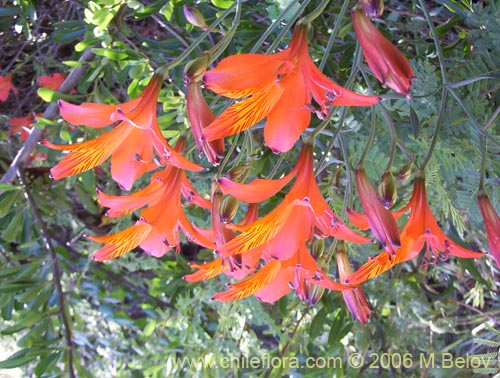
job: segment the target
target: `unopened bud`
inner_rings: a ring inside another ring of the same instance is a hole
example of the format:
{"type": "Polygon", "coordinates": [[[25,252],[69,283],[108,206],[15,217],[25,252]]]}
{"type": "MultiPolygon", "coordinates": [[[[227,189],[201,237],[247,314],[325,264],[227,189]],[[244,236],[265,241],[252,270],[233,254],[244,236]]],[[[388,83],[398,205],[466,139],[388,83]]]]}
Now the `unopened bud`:
{"type": "Polygon", "coordinates": [[[367,15],[371,18],[377,18],[381,16],[384,10],[384,4],[383,0],[360,0],[359,3],[367,15]]]}
{"type": "Polygon", "coordinates": [[[378,193],[381,200],[382,205],[387,209],[389,209],[396,202],[397,198],[397,192],[396,185],[394,177],[390,171],[385,171],[382,176],[381,181],[378,187],[378,193]]]}
{"type": "Polygon", "coordinates": [[[322,256],[324,251],[325,245],[324,239],[314,239],[311,246],[311,253],[312,257],[316,260],[321,256],[322,256]]]}
{"type": "Polygon", "coordinates": [[[183,9],[186,20],[191,24],[204,30],[208,28],[203,15],[202,14],[202,13],[192,6],[184,5],[183,9]]]}
{"type": "Polygon", "coordinates": [[[407,163],[397,170],[396,175],[398,182],[403,183],[407,181],[410,177],[413,165],[414,160],[413,159],[407,163]]]}
{"type": "Polygon", "coordinates": [[[210,54],[203,54],[203,55],[187,63],[184,69],[184,80],[186,84],[195,83],[201,81],[205,73],[209,63],[210,59],[210,54]]]}
{"type": "Polygon", "coordinates": [[[250,162],[246,162],[238,166],[236,166],[230,169],[226,175],[230,180],[239,182],[243,181],[246,177],[250,168],[250,162]]]}
{"type": "Polygon", "coordinates": [[[238,209],[239,201],[235,198],[231,196],[227,196],[223,199],[221,207],[220,212],[221,221],[224,223],[229,223],[233,220],[236,215],[238,209]]]}
{"type": "Polygon", "coordinates": [[[340,240],[336,250],[336,258],[337,266],[339,274],[340,282],[344,284],[347,278],[353,271],[349,262],[346,250],[345,242],[341,241],[340,240]]]}

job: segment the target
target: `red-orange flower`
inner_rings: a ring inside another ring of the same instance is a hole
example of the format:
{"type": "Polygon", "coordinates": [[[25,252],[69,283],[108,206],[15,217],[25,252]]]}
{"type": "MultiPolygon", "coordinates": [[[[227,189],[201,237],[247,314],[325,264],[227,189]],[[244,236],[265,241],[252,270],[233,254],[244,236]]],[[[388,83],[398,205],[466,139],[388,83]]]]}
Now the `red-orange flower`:
{"type": "Polygon", "coordinates": [[[379,32],[366,15],[362,8],[358,8],[351,13],[353,26],[364,56],[369,66],[373,73],[381,83],[388,86],[395,91],[406,96],[410,96],[410,89],[412,80],[414,76],[413,70],[407,60],[399,50],[379,32]]]}
{"type": "Polygon", "coordinates": [[[293,171],[282,179],[274,180],[257,179],[249,184],[236,184],[228,179],[219,179],[219,184],[223,192],[246,202],[259,202],[266,198],[263,194],[271,195],[278,191],[295,176],[295,181],[284,199],[277,207],[262,218],[246,226],[233,226],[241,233],[225,245],[217,249],[221,255],[233,255],[257,248],[266,249],[272,258],[281,259],[287,259],[307,240],[311,240],[314,234],[321,237],[332,236],[356,243],[365,243],[371,240],[357,234],[346,226],[331,210],[319,190],[315,177],[313,167],[313,144],[304,143],[297,164],[293,171]]]}
{"type": "Polygon", "coordinates": [[[387,253],[383,252],[377,256],[372,258],[351,275],[348,278],[347,283],[357,285],[390,269],[395,265],[415,258],[421,251],[425,244],[426,250],[424,261],[425,264],[431,264],[436,263],[439,257],[443,261],[447,259],[449,255],[465,258],[476,258],[484,255],[479,252],[473,252],[458,245],[445,235],[438,224],[427,201],[424,177],[416,177],[414,184],[414,189],[411,200],[403,210],[411,209],[409,218],[401,234],[401,248],[397,249],[394,257],[390,258],[387,253]]]}
{"type": "Polygon", "coordinates": [[[271,55],[255,54],[240,54],[223,59],[216,68],[208,71],[204,76],[205,86],[218,94],[231,98],[243,100],[230,106],[203,131],[203,136],[208,140],[213,140],[238,133],[247,129],[266,118],[264,133],[266,144],[274,151],[281,152],[290,150],[309,124],[312,110],[311,95],[320,107],[317,113],[321,117],[328,115],[330,106],[368,106],[379,102],[378,97],[360,95],[342,87],[327,78],[314,64],[308,52],[307,26],[301,25],[296,28],[289,45],[285,50],[271,55]]]}
{"type": "Polygon", "coordinates": [[[307,143],[303,145],[296,167],[290,174],[279,180],[267,180],[259,179],[249,184],[236,184],[228,179],[218,181],[222,191],[241,200],[245,199],[249,202],[257,202],[278,191],[295,176],[295,181],[282,202],[274,209],[262,218],[248,224],[227,226],[240,233],[223,245],[217,247],[217,252],[224,257],[251,254],[253,258],[262,259],[265,264],[258,272],[242,281],[232,285],[228,291],[218,294],[213,298],[224,301],[238,299],[254,294],[261,300],[271,302],[286,294],[292,287],[302,300],[307,300],[311,285],[317,285],[333,290],[345,290],[345,287],[333,281],[323,273],[307,249],[314,238],[322,238],[326,236],[333,236],[356,243],[367,243],[369,239],[355,233],[342,223],[329,207],[319,190],[313,170],[313,145],[307,143]],[[254,193],[254,199],[250,193],[254,193]]]}
{"type": "Polygon", "coordinates": [[[8,74],[4,77],[5,76],[0,76],[0,101],[5,102],[7,99],[10,91],[13,91],[17,96],[18,92],[18,89],[13,85],[12,80],[12,74],[8,74]]]}
{"type": "Polygon", "coordinates": [[[116,121],[120,121],[112,130],[92,140],[68,145],[56,145],[44,140],[42,144],[54,149],[70,151],[66,157],[51,169],[52,178],[58,179],[84,172],[101,164],[111,156],[111,171],[113,179],[122,187],[128,191],[136,180],[144,173],[157,168],[157,164],[153,161],[153,151],[161,158],[162,162],[167,162],[179,168],[191,170],[199,170],[203,168],[186,159],[173,149],[163,137],[158,125],[156,115],[157,101],[162,82],[161,76],[155,75],[139,97],[126,103],[115,105],[88,103],[80,105],[73,105],[61,100],[59,104],[62,117],[72,125],[84,125],[95,128],[101,128],[116,121]]]}
{"type": "Polygon", "coordinates": [[[309,253],[305,245],[301,245],[287,260],[270,259],[258,272],[242,281],[229,285],[230,289],[216,294],[213,299],[225,302],[244,298],[254,294],[257,299],[266,302],[274,302],[282,297],[292,290],[294,290],[302,301],[307,301],[311,285],[315,285],[332,290],[349,290],[349,287],[340,284],[332,280],[323,273],[312,256],[309,253]]]}
{"type": "Polygon", "coordinates": [[[61,74],[56,72],[56,73],[47,76],[43,75],[39,77],[39,86],[41,87],[50,89],[55,91],[59,90],[59,89],[65,80],[65,77],[61,74]]]}
{"type": "Polygon", "coordinates": [[[12,118],[9,121],[11,128],[9,131],[9,135],[13,135],[19,133],[22,141],[25,141],[28,137],[31,131],[33,122],[34,122],[34,118],[40,116],[41,114],[35,116],[34,114],[30,114],[24,117],[12,118]]]}
{"type": "Polygon", "coordinates": [[[396,250],[400,245],[400,236],[398,227],[393,214],[383,206],[379,199],[377,192],[372,186],[366,174],[364,167],[358,166],[355,172],[355,179],[359,194],[361,204],[365,213],[365,217],[358,213],[351,210],[348,212],[350,221],[359,228],[364,229],[363,221],[366,220],[375,237],[379,240],[390,258],[396,254],[396,250]]]}
{"type": "Polygon", "coordinates": [[[211,164],[215,165],[219,164],[224,152],[224,142],[223,138],[211,141],[205,140],[202,135],[202,131],[215,119],[215,117],[206,102],[201,90],[201,82],[189,82],[187,87],[186,102],[188,119],[190,123],[194,138],[200,152],[203,152],[211,164]]]}
{"type": "MultiPolygon", "coordinates": [[[[202,198],[194,189],[189,182],[184,171],[173,166],[169,165],[162,171],[152,176],[150,184],[142,190],[127,196],[114,196],[98,191],[98,197],[101,204],[109,208],[107,215],[111,217],[121,216],[142,207],[148,206],[140,212],[140,220],[134,225],[125,230],[113,235],[89,238],[95,241],[108,244],[94,254],[95,259],[101,261],[117,257],[139,246],[147,253],[156,257],[160,257],[173,248],[179,249],[179,229],[182,230],[187,239],[208,248],[215,248],[212,234],[191,224],[184,213],[181,195],[189,201],[206,208],[210,207],[210,202],[202,198]]],[[[184,139],[179,139],[175,150],[182,151],[184,144],[184,139]]]]}
{"type": "MultiPolygon", "coordinates": [[[[235,279],[242,279],[247,275],[255,271],[258,265],[261,255],[260,251],[253,253],[248,253],[231,256],[221,256],[209,262],[200,264],[190,263],[191,267],[198,270],[182,278],[189,282],[196,282],[209,279],[223,273],[235,279]]],[[[217,247],[225,244],[235,237],[235,230],[227,228],[236,213],[234,206],[237,206],[237,202],[231,197],[224,197],[215,181],[212,186],[212,193],[211,197],[212,207],[212,225],[215,242],[217,247]]],[[[248,208],[247,214],[239,224],[241,226],[256,220],[258,213],[258,204],[251,204],[248,208]]]]}
{"type": "MultiPolygon", "coordinates": [[[[354,320],[359,320],[362,324],[366,324],[371,314],[371,308],[365,297],[361,287],[357,286],[347,290],[342,291],[343,298],[354,320]]],[[[345,247],[342,242],[337,249],[336,254],[336,258],[340,282],[345,284],[349,275],[353,273],[351,266],[348,259],[345,247]]]]}
{"type": "Polygon", "coordinates": [[[490,251],[496,262],[500,268],[500,216],[496,212],[485,191],[481,189],[478,195],[478,203],[486,228],[488,240],[490,251]]]}

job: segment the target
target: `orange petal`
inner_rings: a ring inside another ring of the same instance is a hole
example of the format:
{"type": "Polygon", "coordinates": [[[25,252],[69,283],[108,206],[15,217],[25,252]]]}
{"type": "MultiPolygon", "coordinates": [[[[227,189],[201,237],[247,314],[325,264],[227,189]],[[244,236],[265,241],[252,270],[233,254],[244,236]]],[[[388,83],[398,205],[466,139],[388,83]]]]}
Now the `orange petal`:
{"type": "Polygon", "coordinates": [[[224,267],[222,263],[222,259],[220,257],[212,261],[202,264],[191,263],[190,266],[195,269],[199,269],[196,272],[183,276],[183,279],[189,282],[197,282],[210,279],[220,274],[224,271],[224,267]]]}
{"type": "Polygon", "coordinates": [[[270,111],[276,104],[282,95],[283,92],[281,86],[272,83],[251,97],[240,102],[233,104],[214,120],[207,128],[203,130],[203,134],[204,138],[210,141],[239,133],[251,127],[265,118],[270,111]]]}
{"type": "Polygon", "coordinates": [[[147,130],[131,128],[129,135],[123,144],[112,153],[111,158],[111,173],[113,180],[119,184],[122,189],[130,190],[137,179],[141,177],[144,173],[149,172],[157,168],[157,164],[153,162],[153,151],[152,146],[151,133],[147,130]]]}
{"type": "Polygon", "coordinates": [[[149,234],[152,228],[148,223],[138,222],[136,224],[122,231],[112,235],[98,237],[96,236],[90,236],[87,238],[100,243],[106,243],[106,245],[93,254],[93,258],[98,261],[102,261],[117,257],[122,255],[137,247],[149,234]]]}
{"type": "Polygon", "coordinates": [[[262,268],[256,273],[250,277],[237,283],[231,284],[231,288],[225,292],[217,293],[212,299],[225,302],[242,299],[248,297],[264,287],[271,285],[281,268],[281,262],[277,260],[271,260],[262,268]]]}
{"type": "Polygon", "coordinates": [[[409,95],[411,85],[411,81],[414,77],[413,71],[407,60],[399,50],[379,32],[366,15],[361,8],[351,13],[353,27],[369,67],[380,82],[387,85],[395,91],[404,95],[409,95]]]}
{"type": "Polygon", "coordinates": [[[150,185],[139,191],[125,196],[119,196],[109,195],[97,189],[97,197],[102,206],[109,208],[106,215],[110,217],[118,217],[145,206],[150,203],[157,203],[159,199],[165,191],[161,188],[166,184],[159,180],[155,180],[153,179],[150,185]]]}
{"type": "Polygon", "coordinates": [[[68,155],[63,158],[58,164],[51,169],[51,174],[54,179],[59,179],[84,172],[101,164],[117,149],[123,145],[132,129],[128,124],[122,123],[111,131],[92,140],[68,145],[55,145],[47,141],[40,142],[41,144],[53,149],[70,151],[68,155]]]}
{"type": "Polygon", "coordinates": [[[390,211],[384,207],[380,202],[377,194],[370,182],[363,167],[358,167],[355,172],[355,179],[359,194],[361,203],[366,214],[367,220],[374,235],[382,244],[385,249],[391,254],[394,255],[397,248],[401,245],[400,240],[400,233],[396,222],[390,211]]]}
{"type": "MultiPolygon", "coordinates": [[[[100,128],[114,123],[111,119],[111,115],[120,107],[125,111],[124,104],[110,105],[106,104],[86,103],[79,105],[75,105],[59,99],[58,105],[59,104],[61,115],[67,122],[73,125],[84,125],[88,127],[100,128]]],[[[135,107],[140,102],[140,97],[128,103],[127,107],[135,107]]]]}
{"type": "Polygon", "coordinates": [[[286,185],[288,184],[295,175],[296,171],[292,170],[289,174],[279,179],[256,179],[246,184],[233,181],[226,177],[222,177],[217,180],[223,193],[227,195],[231,195],[240,200],[249,203],[258,203],[270,198],[282,189],[286,185]]]}
{"type": "Polygon", "coordinates": [[[309,125],[311,117],[308,106],[310,98],[309,92],[305,85],[304,79],[300,70],[297,69],[286,76],[278,82],[284,93],[276,104],[268,114],[264,131],[265,142],[274,152],[285,152],[291,149],[304,131],[309,125]]]}
{"type": "Polygon", "coordinates": [[[490,252],[494,258],[498,266],[500,267],[500,219],[487,195],[485,191],[480,190],[478,196],[478,204],[483,218],[487,233],[488,241],[490,252]]]}
{"type": "Polygon", "coordinates": [[[282,52],[270,55],[256,54],[243,54],[230,56],[222,60],[215,69],[210,70],[205,73],[204,79],[205,87],[220,95],[232,98],[241,98],[249,96],[258,92],[263,88],[268,86],[276,81],[279,74],[288,70],[289,63],[286,62],[287,52],[282,52]]]}

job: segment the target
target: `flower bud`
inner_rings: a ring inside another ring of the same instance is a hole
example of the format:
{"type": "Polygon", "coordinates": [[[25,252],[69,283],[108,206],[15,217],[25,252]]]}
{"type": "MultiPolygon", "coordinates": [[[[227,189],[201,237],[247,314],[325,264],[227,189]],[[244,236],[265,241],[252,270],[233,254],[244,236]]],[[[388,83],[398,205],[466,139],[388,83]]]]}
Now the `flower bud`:
{"type": "Polygon", "coordinates": [[[210,58],[210,54],[203,54],[203,55],[187,63],[184,69],[184,83],[189,84],[199,82],[201,81],[209,63],[210,58]]]}
{"type": "Polygon", "coordinates": [[[371,18],[377,18],[381,16],[384,10],[384,4],[383,0],[360,0],[359,3],[367,15],[371,18]]]}
{"type": "Polygon", "coordinates": [[[221,205],[220,214],[221,221],[226,224],[231,222],[234,218],[236,215],[238,209],[239,201],[235,198],[231,196],[226,196],[223,200],[221,205]]]}
{"type": "Polygon", "coordinates": [[[187,21],[191,24],[204,30],[208,28],[208,27],[203,16],[200,11],[193,7],[188,5],[184,5],[183,12],[184,10],[184,15],[187,21]]]}
{"type": "Polygon", "coordinates": [[[385,171],[382,176],[381,181],[378,187],[378,193],[381,200],[383,206],[388,209],[396,202],[397,198],[397,192],[396,185],[394,177],[390,171],[385,171]]]}
{"type": "Polygon", "coordinates": [[[316,260],[321,256],[323,255],[325,245],[324,240],[325,239],[314,239],[311,246],[311,253],[312,257],[316,260]]]}
{"type": "Polygon", "coordinates": [[[407,181],[410,177],[413,165],[414,160],[413,159],[398,169],[396,173],[396,177],[398,181],[398,182],[403,183],[407,181]]]}
{"type": "Polygon", "coordinates": [[[247,175],[250,168],[250,162],[246,162],[242,164],[234,167],[230,169],[226,175],[227,178],[233,181],[241,182],[244,181],[247,175]]]}

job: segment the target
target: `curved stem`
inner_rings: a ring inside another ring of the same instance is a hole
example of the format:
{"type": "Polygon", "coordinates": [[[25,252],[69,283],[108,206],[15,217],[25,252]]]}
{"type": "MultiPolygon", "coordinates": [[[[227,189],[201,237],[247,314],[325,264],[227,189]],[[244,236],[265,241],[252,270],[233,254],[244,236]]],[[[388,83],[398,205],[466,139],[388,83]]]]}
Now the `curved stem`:
{"type": "Polygon", "coordinates": [[[362,165],[367,155],[370,148],[373,143],[375,138],[376,122],[376,115],[374,109],[372,109],[371,112],[371,125],[369,137],[364,148],[362,155],[358,163],[358,165],[362,165]]]}
{"type": "Polygon", "coordinates": [[[24,192],[24,195],[28,203],[36,223],[38,224],[41,236],[44,244],[50,255],[52,266],[54,285],[56,289],[59,305],[58,312],[61,319],[64,336],[66,341],[67,353],[67,368],[69,377],[73,378],[76,377],[74,369],[73,356],[73,345],[71,328],[66,309],[65,298],[65,294],[61,284],[62,275],[59,266],[57,253],[50,240],[49,234],[40,214],[27,184],[24,173],[21,169],[18,169],[18,177],[24,192]]]}
{"type": "Polygon", "coordinates": [[[349,1],[345,0],[342,5],[341,9],[336,18],[334,22],[334,26],[325,49],[323,56],[319,65],[319,71],[323,71],[326,62],[330,56],[330,52],[333,46],[334,41],[337,34],[341,26],[341,21],[344,17],[348,9],[349,5],[349,1]]]}
{"type": "Polygon", "coordinates": [[[352,186],[352,178],[353,176],[351,168],[348,157],[348,153],[346,145],[342,135],[339,135],[338,139],[346,168],[346,189],[345,189],[343,205],[342,209],[341,220],[344,222],[346,219],[347,212],[347,208],[352,208],[352,196],[353,198],[352,191],[353,193],[352,186]]]}
{"type": "MultiPolygon", "coordinates": [[[[175,67],[184,61],[197,47],[206,37],[210,32],[209,30],[204,30],[196,40],[191,43],[189,47],[184,50],[180,55],[169,63],[157,69],[156,73],[160,75],[165,79],[168,77],[168,73],[171,69],[175,67]]],[[[232,12],[234,8],[240,4],[240,1],[236,1],[238,2],[233,3],[230,7],[223,12],[220,17],[215,20],[209,27],[209,29],[213,29],[217,26],[226,18],[228,14],[232,12]]]]}
{"type": "Polygon", "coordinates": [[[238,141],[240,134],[236,134],[232,143],[223,160],[220,165],[216,175],[216,177],[220,177],[225,167],[229,161],[233,153],[237,146],[238,141]]]}
{"type": "Polygon", "coordinates": [[[486,158],[487,154],[486,143],[484,138],[480,133],[479,135],[479,140],[481,152],[481,160],[480,173],[479,190],[484,190],[484,180],[486,172],[486,158]]]}
{"type": "Polygon", "coordinates": [[[329,3],[329,0],[323,0],[318,7],[306,16],[305,16],[298,21],[299,24],[309,24],[315,19],[321,15],[326,7],[329,3]]]}
{"type": "Polygon", "coordinates": [[[420,5],[425,17],[427,23],[429,27],[434,43],[440,67],[443,86],[448,86],[448,81],[446,73],[445,63],[444,57],[439,40],[439,38],[435,28],[431,17],[425,5],[424,0],[419,0],[420,5]]]}
{"type": "Polygon", "coordinates": [[[431,144],[430,148],[424,161],[419,168],[422,171],[424,171],[426,166],[429,162],[431,158],[437,143],[439,132],[443,123],[444,114],[447,102],[447,89],[443,87],[441,102],[440,102],[438,118],[436,122],[436,126],[431,144]]]}
{"type": "Polygon", "coordinates": [[[231,41],[240,22],[241,10],[241,0],[236,1],[237,6],[234,19],[232,25],[231,29],[226,33],[225,33],[223,38],[210,50],[211,58],[211,62],[215,61],[222,53],[226,48],[231,41]]]}

